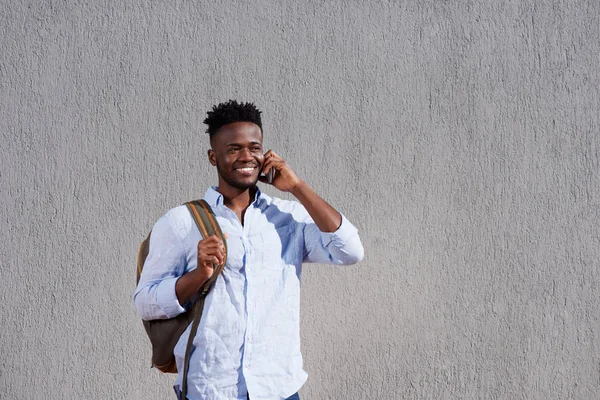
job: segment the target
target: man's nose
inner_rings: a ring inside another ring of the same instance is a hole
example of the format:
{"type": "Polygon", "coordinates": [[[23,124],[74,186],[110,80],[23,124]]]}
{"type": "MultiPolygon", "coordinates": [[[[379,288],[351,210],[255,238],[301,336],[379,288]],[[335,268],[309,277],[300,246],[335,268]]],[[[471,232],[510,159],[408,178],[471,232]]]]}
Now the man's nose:
{"type": "Polygon", "coordinates": [[[239,154],[238,159],[243,160],[252,160],[253,158],[252,153],[249,148],[244,148],[242,149],[241,149],[239,154]]]}

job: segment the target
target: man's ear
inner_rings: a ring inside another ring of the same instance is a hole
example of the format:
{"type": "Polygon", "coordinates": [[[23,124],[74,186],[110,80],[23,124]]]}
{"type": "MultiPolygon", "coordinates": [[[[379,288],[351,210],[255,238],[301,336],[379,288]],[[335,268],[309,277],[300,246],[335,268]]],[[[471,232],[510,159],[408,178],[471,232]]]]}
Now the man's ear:
{"type": "Polygon", "coordinates": [[[211,165],[215,166],[217,165],[216,160],[216,155],[213,149],[209,149],[207,153],[208,155],[209,163],[210,161],[211,165]]]}

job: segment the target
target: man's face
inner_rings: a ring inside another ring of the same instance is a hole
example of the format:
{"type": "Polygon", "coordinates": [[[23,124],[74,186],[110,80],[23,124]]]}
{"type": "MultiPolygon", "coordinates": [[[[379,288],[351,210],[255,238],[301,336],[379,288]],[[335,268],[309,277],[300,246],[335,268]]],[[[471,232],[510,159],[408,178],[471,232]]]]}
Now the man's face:
{"type": "Polygon", "coordinates": [[[222,182],[234,188],[245,190],[256,185],[263,163],[262,133],[260,127],[254,123],[246,122],[235,122],[222,126],[216,133],[211,140],[212,149],[208,151],[209,160],[212,165],[216,166],[220,180],[219,185],[222,182]]]}

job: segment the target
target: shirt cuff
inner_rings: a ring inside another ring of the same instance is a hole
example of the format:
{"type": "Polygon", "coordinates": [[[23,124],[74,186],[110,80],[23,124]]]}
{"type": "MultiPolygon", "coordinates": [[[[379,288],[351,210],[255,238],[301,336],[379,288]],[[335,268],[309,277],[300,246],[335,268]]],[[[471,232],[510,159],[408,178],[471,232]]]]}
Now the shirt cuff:
{"type": "Polygon", "coordinates": [[[179,303],[176,294],[175,287],[178,277],[163,279],[156,289],[156,302],[163,311],[167,318],[172,318],[186,311],[179,303]]]}
{"type": "Polygon", "coordinates": [[[333,242],[347,243],[352,238],[357,234],[357,229],[346,219],[344,215],[340,213],[342,220],[341,224],[336,231],[332,232],[321,232],[322,242],[325,247],[329,246],[333,242]]]}

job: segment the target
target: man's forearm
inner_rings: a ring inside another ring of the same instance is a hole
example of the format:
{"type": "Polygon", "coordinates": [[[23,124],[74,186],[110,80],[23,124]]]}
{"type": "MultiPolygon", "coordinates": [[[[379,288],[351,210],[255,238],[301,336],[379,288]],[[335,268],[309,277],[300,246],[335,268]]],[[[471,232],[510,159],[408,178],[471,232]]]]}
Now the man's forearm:
{"type": "Polygon", "coordinates": [[[301,181],[291,192],[305,208],[318,227],[321,232],[334,232],[340,227],[342,220],[340,213],[330,205],[308,186],[305,181],[301,181]]]}
{"type": "Polygon", "coordinates": [[[180,304],[183,304],[189,300],[200,288],[210,277],[210,274],[208,276],[199,269],[195,269],[180,277],[177,281],[175,286],[175,290],[177,298],[180,304]]]}

